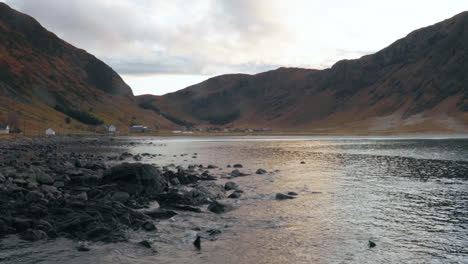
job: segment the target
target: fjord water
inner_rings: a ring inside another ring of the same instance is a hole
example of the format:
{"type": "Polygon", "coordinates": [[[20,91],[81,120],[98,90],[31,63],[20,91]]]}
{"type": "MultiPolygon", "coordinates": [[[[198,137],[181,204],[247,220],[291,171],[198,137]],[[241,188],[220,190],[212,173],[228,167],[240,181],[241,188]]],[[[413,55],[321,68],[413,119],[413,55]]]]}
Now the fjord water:
{"type": "Polygon", "coordinates": [[[20,263],[468,263],[468,139],[380,137],[225,137],[191,138],[135,138],[131,140],[143,143],[128,150],[134,154],[146,152],[163,155],[145,162],[166,165],[212,164],[221,167],[210,171],[216,175],[224,175],[232,170],[225,165],[239,163],[244,166],[240,171],[253,174],[233,179],[245,191],[240,200],[233,202],[237,209],[222,215],[207,213],[182,213],[176,217],[178,221],[164,220],[158,224],[159,231],[154,234],[134,233],[132,239],[137,242],[143,238],[152,240],[158,253],[131,243],[107,244],[95,244],[90,252],[73,251],[73,243],[63,239],[48,242],[28,243],[12,239],[0,242],[0,255],[5,260],[20,263]],[[214,239],[202,240],[202,251],[196,251],[191,244],[197,233],[196,228],[214,228],[223,232],[214,239]],[[289,193],[290,190],[299,194],[296,199],[281,201],[274,200],[275,192],[289,193]],[[254,174],[259,167],[271,172],[265,175],[254,174]],[[369,239],[378,245],[369,249],[369,239]]]}

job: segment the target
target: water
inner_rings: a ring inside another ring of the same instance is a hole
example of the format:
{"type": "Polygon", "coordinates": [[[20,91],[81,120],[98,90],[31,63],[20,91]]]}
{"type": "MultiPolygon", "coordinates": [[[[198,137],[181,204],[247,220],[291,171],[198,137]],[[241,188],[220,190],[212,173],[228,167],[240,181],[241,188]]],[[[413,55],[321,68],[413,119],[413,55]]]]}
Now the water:
{"type": "Polygon", "coordinates": [[[468,263],[468,139],[418,138],[320,137],[230,137],[216,138],[136,138],[132,140],[144,143],[129,150],[134,154],[146,152],[163,155],[144,162],[160,164],[212,164],[224,169],[211,170],[215,174],[224,174],[231,170],[225,165],[239,163],[244,165],[243,171],[254,175],[234,179],[245,192],[240,200],[235,203],[237,209],[223,215],[184,213],[171,220],[160,221],[157,234],[131,233],[133,242],[144,238],[153,240],[158,253],[131,243],[109,244],[93,244],[91,252],[77,252],[72,241],[62,239],[37,243],[21,242],[14,237],[0,242],[0,259],[7,263],[380,263],[468,263]],[[224,232],[213,241],[203,240],[201,252],[196,251],[191,244],[197,233],[194,226],[202,229],[217,228],[224,232]],[[274,193],[293,191],[299,194],[296,200],[274,201],[274,193]],[[253,174],[259,167],[275,173],[264,175],[253,174]],[[378,245],[374,248],[367,247],[369,239],[378,245]]]}

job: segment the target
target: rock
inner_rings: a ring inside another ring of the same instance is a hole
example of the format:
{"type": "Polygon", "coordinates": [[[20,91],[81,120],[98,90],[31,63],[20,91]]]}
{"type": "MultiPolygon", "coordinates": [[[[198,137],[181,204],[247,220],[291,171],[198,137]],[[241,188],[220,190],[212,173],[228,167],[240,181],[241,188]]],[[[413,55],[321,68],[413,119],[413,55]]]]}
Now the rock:
{"type": "Polygon", "coordinates": [[[170,210],[162,210],[158,209],[158,210],[147,211],[143,211],[143,213],[149,216],[154,219],[168,219],[176,215],[179,215],[175,212],[170,210]]]}
{"type": "Polygon", "coordinates": [[[228,198],[235,199],[239,198],[241,197],[241,193],[237,192],[234,192],[228,196],[228,198]]]}
{"type": "Polygon", "coordinates": [[[212,169],[219,168],[217,166],[213,165],[208,165],[207,167],[208,169],[212,169]]]}
{"type": "Polygon", "coordinates": [[[77,247],[75,248],[79,251],[84,252],[90,251],[90,249],[87,245],[86,243],[79,243],[77,247]]]}
{"type": "Polygon", "coordinates": [[[88,200],[88,196],[86,192],[81,192],[81,193],[75,196],[77,200],[86,201],[88,200]]]}
{"type": "Polygon", "coordinates": [[[231,168],[231,165],[229,164],[228,163],[227,168],[231,168]]]}
{"type": "Polygon", "coordinates": [[[215,202],[210,203],[208,207],[208,210],[214,213],[219,214],[227,212],[231,210],[232,210],[232,206],[227,204],[222,203],[217,201],[213,201],[215,202]]]}
{"type": "Polygon", "coordinates": [[[197,213],[201,213],[201,209],[196,207],[186,205],[172,204],[171,207],[175,209],[186,211],[196,212],[197,213]]]}
{"type": "Polygon", "coordinates": [[[25,197],[28,202],[35,202],[40,200],[44,198],[44,196],[41,192],[37,191],[33,191],[29,192],[26,196],[27,197],[25,197]]]}
{"type": "Polygon", "coordinates": [[[138,154],[134,156],[133,155],[133,159],[136,161],[141,161],[142,160],[142,156],[138,154]]]}
{"type": "Polygon", "coordinates": [[[369,248],[371,248],[376,247],[376,243],[370,240],[368,242],[369,248]]]}
{"type": "Polygon", "coordinates": [[[147,222],[144,222],[142,226],[144,230],[149,231],[153,231],[157,229],[155,225],[151,222],[149,221],[145,221],[147,222]]]}
{"type": "Polygon", "coordinates": [[[62,193],[54,186],[48,185],[41,185],[41,189],[44,193],[49,194],[50,194],[54,195],[62,193]]]}
{"type": "Polygon", "coordinates": [[[6,181],[6,177],[0,172],[0,183],[2,183],[6,181]]]}
{"type": "Polygon", "coordinates": [[[29,229],[24,232],[20,234],[20,238],[24,240],[30,241],[34,241],[43,240],[48,238],[47,234],[44,231],[40,230],[35,230],[29,229]]]}
{"type": "Polygon", "coordinates": [[[224,189],[228,191],[231,190],[238,190],[239,188],[239,186],[234,182],[226,182],[224,186],[224,189]]]}
{"type": "Polygon", "coordinates": [[[281,193],[277,193],[275,196],[276,201],[277,200],[281,200],[294,199],[295,197],[287,195],[281,193]]]}
{"type": "Polygon", "coordinates": [[[125,202],[129,200],[130,199],[130,195],[126,192],[116,192],[112,195],[112,199],[119,202],[125,202]]]}
{"type": "Polygon", "coordinates": [[[242,173],[237,169],[234,170],[230,173],[232,177],[235,177],[246,176],[247,174],[242,173]]]}
{"type": "Polygon", "coordinates": [[[41,184],[45,184],[50,185],[54,183],[54,179],[48,175],[41,171],[38,171],[36,174],[36,178],[37,182],[41,184]]]}
{"type": "Polygon", "coordinates": [[[243,165],[241,164],[234,164],[233,167],[236,168],[243,168],[243,165]]]}
{"type": "Polygon", "coordinates": [[[265,170],[260,168],[260,170],[259,168],[256,172],[256,174],[265,174],[268,172],[265,170]]]}
{"type": "Polygon", "coordinates": [[[296,196],[299,195],[295,192],[291,192],[293,191],[289,192],[286,194],[292,196],[296,196]]]}
{"type": "Polygon", "coordinates": [[[113,230],[106,226],[97,226],[86,232],[86,239],[95,241],[106,240],[109,235],[112,231],[113,230]]]}
{"type": "Polygon", "coordinates": [[[166,191],[168,187],[168,183],[166,179],[157,168],[151,165],[138,163],[122,163],[124,164],[117,165],[105,171],[103,179],[103,183],[116,183],[118,189],[131,195],[139,196],[144,195],[152,197],[166,191]]]}
{"type": "Polygon", "coordinates": [[[142,240],[144,241],[140,241],[138,244],[143,246],[147,248],[152,248],[152,246],[150,242],[146,240],[142,240]]]}
{"type": "Polygon", "coordinates": [[[12,223],[14,228],[15,228],[17,232],[20,232],[25,231],[32,227],[33,223],[33,221],[29,219],[19,218],[14,218],[12,223]]]}
{"type": "Polygon", "coordinates": [[[201,238],[198,234],[194,242],[193,241],[193,245],[194,245],[196,249],[201,250],[201,238]]]}
{"type": "Polygon", "coordinates": [[[306,164],[306,162],[302,161],[301,160],[300,164],[306,164]]]}

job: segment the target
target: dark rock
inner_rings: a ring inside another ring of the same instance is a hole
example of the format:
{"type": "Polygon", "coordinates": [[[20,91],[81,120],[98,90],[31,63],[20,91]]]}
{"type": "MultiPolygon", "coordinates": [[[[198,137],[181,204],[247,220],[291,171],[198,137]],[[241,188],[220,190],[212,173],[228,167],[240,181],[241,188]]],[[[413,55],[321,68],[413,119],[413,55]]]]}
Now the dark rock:
{"type": "Polygon", "coordinates": [[[79,243],[77,247],[75,248],[79,251],[84,252],[90,251],[90,248],[86,245],[88,244],[83,243],[79,243]]]}
{"type": "Polygon", "coordinates": [[[241,164],[234,164],[233,167],[236,168],[243,168],[243,165],[241,164]]]}
{"type": "Polygon", "coordinates": [[[24,240],[30,241],[34,241],[43,240],[48,238],[47,234],[44,231],[40,230],[35,230],[29,229],[24,232],[20,234],[20,238],[24,240]]]}
{"type": "Polygon", "coordinates": [[[266,170],[262,169],[258,169],[256,172],[256,174],[265,174],[268,172],[266,170]]]}
{"type": "Polygon", "coordinates": [[[50,185],[54,183],[54,179],[48,175],[41,171],[40,171],[36,173],[36,179],[38,183],[42,184],[46,184],[50,185]]]}
{"type": "Polygon", "coordinates": [[[149,231],[153,231],[157,229],[155,225],[151,222],[149,221],[145,221],[147,222],[144,222],[142,226],[144,230],[149,231]]]}
{"type": "Polygon", "coordinates": [[[232,177],[236,177],[247,176],[248,174],[241,173],[238,169],[233,170],[230,174],[232,177]]]}
{"type": "Polygon", "coordinates": [[[0,172],[0,183],[2,183],[6,181],[6,177],[0,172]]]}
{"type": "Polygon", "coordinates": [[[193,245],[194,245],[196,249],[201,250],[201,237],[197,235],[197,236],[194,242],[193,241],[193,245]]]}
{"type": "Polygon", "coordinates": [[[219,214],[227,212],[231,210],[232,210],[232,206],[227,204],[222,203],[217,201],[213,201],[213,202],[209,204],[208,209],[210,211],[214,213],[219,214]]]}
{"type": "Polygon", "coordinates": [[[277,193],[275,196],[276,201],[277,200],[281,200],[294,199],[295,197],[287,195],[281,193],[277,193]]]}
{"type": "Polygon", "coordinates": [[[300,164],[306,164],[306,162],[302,161],[301,160],[300,164]]]}
{"type": "Polygon", "coordinates": [[[172,204],[171,207],[175,209],[186,211],[196,212],[197,213],[201,213],[201,209],[199,208],[187,205],[172,204]]]}
{"type": "Polygon", "coordinates": [[[133,159],[136,161],[141,161],[142,160],[142,156],[138,154],[134,156],[133,155],[133,159]]]}
{"type": "Polygon", "coordinates": [[[238,190],[239,188],[239,186],[234,182],[226,182],[224,186],[224,189],[228,191],[231,190],[238,190]]]}
{"type": "Polygon", "coordinates": [[[241,197],[241,193],[237,192],[234,192],[228,196],[228,198],[235,199],[239,198],[241,197]]]}
{"type": "Polygon", "coordinates": [[[129,200],[130,199],[130,195],[126,192],[116,192],[112,195],[112,199],[119,202],[125,202],[129,200]]]}
{"type": "Polygon", "coordinates": [[[208,169],[212,169],[219,168],[217,166],[213,165],[208,165],[207,167],[208,169]]]}
{"type": "Polygon", "coordinates": [[[168,183],[165,177],[161,174],[159,170],[152,165],[136,163],[123,163],[106,170],[103,179],[103,183],[117,183],[117,188],[121,191],[126,192],[131,195],[146,195],[152,197],[165,191],[168,187],[168,183]]]}
{"type": "Polygon", "coordinates": [[[175,212],[170,210],[164,210],[156,209],[158,210],[146,211],[142,212],[154,219],[168,219],[176,215],[179,215],[175,212]]]}
{"type": "Polygon", "coordinates": [[[37,191],[32,191],[28,193],[27,194],[25,198],[28,202],[35,202],[40,200],[44,198],[44,196],[41,192],[37,191]]]}
{"type": "Polygon", "coordinates": [[[291,192],[293,191],[289,192],[286,194],[292,196],[296,196],[299,195],[295,192],[291,192]]]}
{"type": "Polygon", "coordinates": [[[33,226],[33,221],[29,219],[18,218],[14,218],[13,221],[13,226],[16,230],[18,232],[26,231],[28,229],[33,226]]]}
{"type": "Polygon", "coordinates": [[[376,247],[376,243],[372,241],[369,240],[368,242],[369,248],[371,248],[376,247]]]}
{"type": "Polygon", "coordinates": [[[98,226],[94,228],[93,228],[86,233],[86,239],[95,241],[104,240],[108,240],[107,238],[109,235],[113,230],[108,227],[104,226],[98,226]]]}
{"type": "Polygon", "coordinates": [[[138,244],[143,246],[147,248],[152,248],[152,246],[150,242],[146,240],[142,240],[144,241],[140,241],[138,244]]]}

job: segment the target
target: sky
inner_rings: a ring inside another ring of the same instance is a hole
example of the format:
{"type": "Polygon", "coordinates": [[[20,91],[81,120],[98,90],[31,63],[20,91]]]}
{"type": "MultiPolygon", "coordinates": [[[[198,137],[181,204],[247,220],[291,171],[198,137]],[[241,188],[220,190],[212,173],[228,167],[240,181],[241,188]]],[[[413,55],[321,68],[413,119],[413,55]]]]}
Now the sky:
{"type": "Polygon", "coordinates": [[[321,69],[328,68],[340,59],[352,59],[376,52],[416,29],[434,24],[468,9],[468,0],[394,0],[390,1],[376,0],[136,0],[4,0],[10,6],[35,18],[45,27],[66,41],[91,53],[112,67],[132,88],[135,94],[153,94],[160,95],[178,90],[220,74],[235,73],[253,74],[282,67],[299,67],[321,69]]]}

